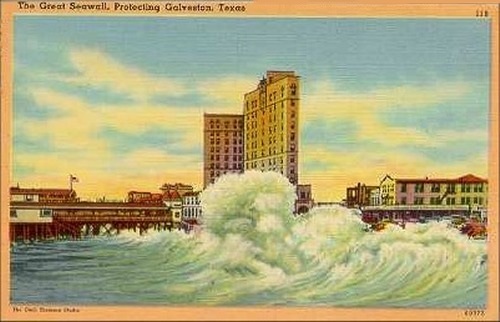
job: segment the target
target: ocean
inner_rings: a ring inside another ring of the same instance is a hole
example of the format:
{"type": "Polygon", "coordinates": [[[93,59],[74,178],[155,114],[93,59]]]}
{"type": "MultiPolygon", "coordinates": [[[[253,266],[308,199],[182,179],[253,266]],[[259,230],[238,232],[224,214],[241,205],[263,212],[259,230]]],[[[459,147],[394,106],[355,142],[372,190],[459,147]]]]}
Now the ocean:
{"type": "Polygon", "coordinates": [[[487,300],[487,249],[485,240],[471,240],[444,221],[438,222],[407,224],[405,230],[394,224],[379,232],[365,232],[365,225],[354,211],[339,206],[317,207],[302,217],[293,217],[292,211],[295,195],[294,188],[281,175],[271,172],[248,172],[242,175],[226,175],[202,193],[203,230],[187,234],[182,231],[151,231],[141,236],[131,231],[115,236],[100,236],[74,241],[51,241],[12,245],[11,250],[11,302],[15,304],[116,305],[207,306],[278,306],[418,308],[484,308],[487,300]]]}

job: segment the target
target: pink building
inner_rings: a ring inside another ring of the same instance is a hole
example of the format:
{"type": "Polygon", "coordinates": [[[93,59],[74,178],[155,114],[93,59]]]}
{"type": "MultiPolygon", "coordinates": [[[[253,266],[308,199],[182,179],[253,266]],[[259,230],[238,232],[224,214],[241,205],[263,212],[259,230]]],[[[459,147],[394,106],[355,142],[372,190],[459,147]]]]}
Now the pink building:
{"type": "Polygon", "coordinates": [[[460,205],[481,206],[485,207],[487,205],[488,185],[488,180],[470,174],[456,178],[412,178],[408,179],[394,178],[387,176],[382,180],[381,184],[382,198],[383,204],[389,205],[393,204],[400,205],[460,205]]]}

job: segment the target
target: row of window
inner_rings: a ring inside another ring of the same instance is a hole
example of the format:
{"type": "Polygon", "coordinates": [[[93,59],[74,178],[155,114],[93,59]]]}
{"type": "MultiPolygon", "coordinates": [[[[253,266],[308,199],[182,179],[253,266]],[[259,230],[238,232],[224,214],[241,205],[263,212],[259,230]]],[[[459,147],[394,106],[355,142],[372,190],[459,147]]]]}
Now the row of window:
{"type": "Polygon", "coordinates": [[[183,208],[183,217],[192,218],[197,218],[197,217],[202,215],[202,212],[201,207],[185,207],[187,208],[183,208]]]}
{"type": "Polygon", "coordinates": [[[234,137],[242,137],[242,131],[210,131],[209,134],[210,138],[213,138],[214,136],[219,137],[221,136],[221,132],[222,134],[223,132],[225,137],[229,137],[230,135],[234,137]]]}
{"type": "MultiPolygon", "coordinates": [[[[239,169],[238,171],[235,171],[235,169],[231,170],[232,169],[227,169],[225,170],[219,171],[215,171],[211,170],[210,173],[210,178],[211,178],[210,182],[213,183],[215,178],[216,178],[222,175],[229,173],[242,173],[243,170],[239,169]]],[[[241,169],[241,164],[240,167],[241,169]]]]}
{"type": "MultiPolygon", "coordinates": [[[[445,188],[447,192],[452,193],[456,193],[456,184],[452,183],[453,184],[444,184],[434,183],[430,185],[430,192],[440,192],[442,188],[445,188]]],[[[460,192],[484,192],[484,183],[472,184],[466,184],[464,183],[460,185],[460,192]]],[[[425,184],[423,183],[416,183],[414,186],[414,192],[420,193],[424,192],[424,188],[425,184]]],[[[400,192],[407,192],[407,184],[403,182],[400,186],[400,192]]]]}
{"type": "MultiPolygon", "coordinates": [[[[471,204],[484,205],[485,200],[481,197],[473,197],[475,198],[467,197],[460,197],[460,205],[467,205],[471,204]]],[[[442,198],[438,197],[429,197],[429,205],[439,205],[443,204],[442,198]]],[[[412,204],[419,205],[425,205],[426,198],[422,197],[415,197],[412,204]]],[[[450,197],[445,200],[446,205],[454,205],[458,202],[457,198],[450,197]]],[[[407,204],[407,198],[402,196],[400,204],[405,205],[407,204]]]]}
{"type": "Polygon", "coordinates": [[[242,168],[242,163],[227,163],[227,162],[223,164],[217,163],[211,163],[210,165],[210,169],[218,169],[237,170],[241,170],[242,168]]]}
{"type": "MultiPolygon", "coordinates": [[[[276,147],[269,147],[268,149],[268,153],[266,156],[266,152],[265,148],[262,148],[260,152],[260,157],[272,156],[275,155],[284,153],[284,149],[282,145],[278,151],[276,147]]],[[[255,159],[258,157],[258,151],[249,151],[251,152],[246,152],[246,160],[255,159]]],[[[295,152],[295,144],[291,144],[290,147],[290,152],[295,152]]]]}
{"type": "MultiPolygon", "coordinates": [[[[213,161],[220,161],[221,157],[220,155],[210,155],[210,160],[213,161]]],[[[242,155],[233,155],[232,157],[232,161],[242,161],[242,155]]],[[[230,156],[228,155],[223,155],[223,157],[224,161],[228,161],[230,160],[230,156]]]]}
{"type": "MultiPolygon", "coordinates": [[[[212,137],[210,140],[210,145],[221,145],[221,140],[218,138],[215,139],[215,141],[212,137]]],[[[233,144],[243,144],[242,139],[239,139],[237,142],[236,139],[233,139],[233,144]]],[[[224,139],[223,144],[224,145],[228,145],[230,144],[230,140],[228,139],[224,139]]]]}
{"type": "MultiPolygon", "coordinates": [[[[233,146],[232,150],[230,147],[224,147],[223,150],[224,152],[222,153],[228,154],[232,152],[234,154],[238,153],[241,154],[243,153],[243,147],[239,146],[238,147],[234,146],[233,146]]],[[[220,154],[221,149],[218,146],[217,148],[211,147],[210,152],[210,153],[214,153],[216,151],[217,154],[220,154]]]]}
{"type": "Polygon", "coordinates": [[[210,128],[213,129],[214,127],[218,129],[222,126],[221,123],[223,123],[223,127],[226,129],[227,129],[231,128],[231,124],[232,122],[232,127],[233,129],[237,129],[237,128],[241,129],[243,125],[243,121],[240,119],[233,119],[232,121],[228,120],[225,120],[223,121],[219,119],[211,119],[209,120],[210,128]]]}
{"type": "Polygon", "coordinates": [[[189,197],[191,198],[185,198],[184,201],[184,205],[198,205],[200,204],[200,200],[198,198],[194,197],[189,197]]]}

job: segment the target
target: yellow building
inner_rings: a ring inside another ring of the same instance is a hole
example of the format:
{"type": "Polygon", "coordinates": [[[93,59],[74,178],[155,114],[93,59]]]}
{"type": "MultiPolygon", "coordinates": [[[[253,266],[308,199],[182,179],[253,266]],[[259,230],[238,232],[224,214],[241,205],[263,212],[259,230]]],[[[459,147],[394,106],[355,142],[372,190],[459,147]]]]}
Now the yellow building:
{"type": "Polygon", "coordinates": [[[244,95],[244,124],[245,146],[244,164],[245,170],[257,169],[263,171],[274,171],[282,173],[295,186],[298,182],[298,164],[299,108],[300,104],[299,93],[299,77],[292,71],[268,71],[265,78],[260,81],[256,89],[244,95]]]}
{"type": "Polygon", "coordinates": [[[395,179],[393,179],[390,175],[386,175],[381,181],[380,183],[380,187],[379,191],[380,195],[379,199],[381,204],[384,205],[391,205],[395,204],[396,196],[396,186],[395,179]]]}

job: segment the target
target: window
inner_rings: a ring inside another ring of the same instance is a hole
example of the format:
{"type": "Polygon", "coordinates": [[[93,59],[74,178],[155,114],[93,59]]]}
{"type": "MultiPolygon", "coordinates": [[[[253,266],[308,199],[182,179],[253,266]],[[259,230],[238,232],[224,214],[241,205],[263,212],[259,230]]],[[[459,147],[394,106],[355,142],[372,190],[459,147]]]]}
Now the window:
{"type": "Polygon", "coordinates": [[[13,209],[11,209],[10,212],[10,217],[13,218],[17,218],[17,210],[13,209]]]}
{"type": "Polygon", "coordinates": [[[455,198],[446,198],[446,205],[455,205],[455,198]]]}
{"type": "Polygon", "coordinates": [[[431,192],[440,192],[440,184],[438,183],[433,183],[431,188],[431,192]]]}
{"type": "Polygon", "coordinates": [[[407,201],[406,197],[402,197],[401,199],[401,203],[402,205],[406,205],[407,201]]]}
{"type": "Polygon", "coordinates": [[[407,187],[406,183],[402,183],[401,186],[401,192],[405,193],[407,191],[407,187]]]}
{"type": "Polygon", "coordinates": [[[438,197],[431,197],[430,200],[430,204],[433,205],[439,205],[440,203],[440,198],[438,197]]]}
{"type": "Polygon", "coordinates": [[[414,202],[415,205],[423,205],[424,203],[424,198],[422,197],[415,197],[414,202]]]}
{"type": "Polygon", "coordinates": [[[455,184],[448,184],[447,187],[447,192],[451,193],[455,193],[456,191],[455,184]]]}
{"type": "Polygon", "coordinates": [[[52,217],[52,210],[50,209],[42,209],[40,213],[40,217],[52,217]]]}
{"type": "Polygon", "coordinates": [[[418,193],[423,193],[424,191],[424,184],[422,183],[419,183],[415,184],[415,192],[418,193]]]}

